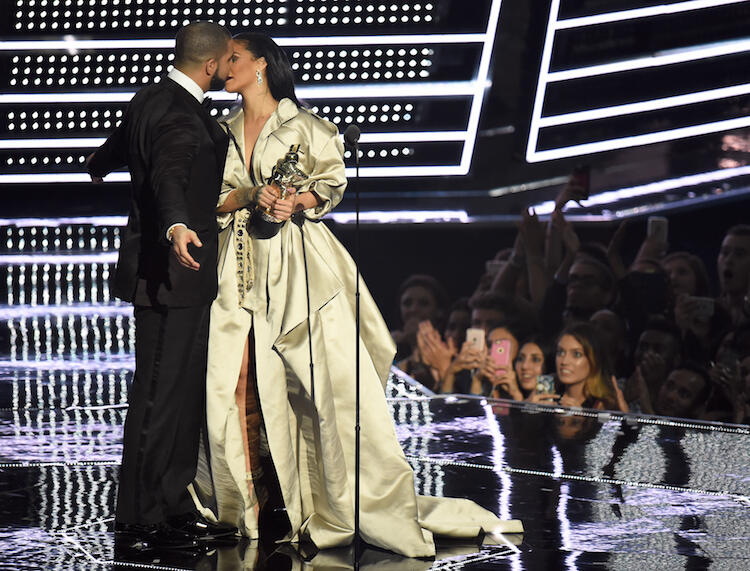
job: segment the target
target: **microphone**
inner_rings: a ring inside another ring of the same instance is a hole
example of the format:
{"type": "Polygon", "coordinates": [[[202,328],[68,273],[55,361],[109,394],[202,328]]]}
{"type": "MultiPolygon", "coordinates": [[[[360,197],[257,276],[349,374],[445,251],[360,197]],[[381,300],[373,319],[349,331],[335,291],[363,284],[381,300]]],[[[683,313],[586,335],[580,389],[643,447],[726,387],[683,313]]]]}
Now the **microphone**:
{"type": "Polygon", "coordinates": [[[355,125],[351,123],[345,130],[343,134],[345,144],[349,147],[353,148],[357,146],[359,138],[361,133],[359,128],[355,125]]]}

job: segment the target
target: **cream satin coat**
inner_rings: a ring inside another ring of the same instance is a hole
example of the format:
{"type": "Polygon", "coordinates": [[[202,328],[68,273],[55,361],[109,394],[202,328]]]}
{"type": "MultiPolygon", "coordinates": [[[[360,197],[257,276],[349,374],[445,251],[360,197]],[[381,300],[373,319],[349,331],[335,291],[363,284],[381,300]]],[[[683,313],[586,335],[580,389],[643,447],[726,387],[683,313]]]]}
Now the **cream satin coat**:
{"type": "MultiPolygon", "coordinates": [[[[234,397],[244,345],[252,326],[254,332],[257,385],[271,457],[275,465],[292,530],[291,541],[307,538],[321,549],[350,544],[354,534],[354,461],[355,267],[349,255],[324,224],[316,222],[340,201],[346,186],[342,146],[336,127],[284,98],[262,130],[254,148],[251,177],[243,165],[243,112],[237,109],[225,119],[241,151],[230,141],[220,205],[233,188],[257,184],[268,179],[277,160],[285,155],[291,144],[300,144],[300,168],[311,176],[305,192],[312,187],[325,203],[307,211],[302,229],[288,221],[276,236],[267,240],[253,239],[238,227],[248,218],[246,210],[220,216],[219,294],[211,309],[207,386],[207,420],[212,471],[201,469],[196,480],[200,509],[207,517],[235,524],[248,536],[257,538],[257,500],[246,483],[245,460],[239,416],[234,397]],[[305,271],[309,276],[314,385],[310,374],[305,271]],[[303,231],[307,268],[303,257],[303,231]]],[[[388,329],[366,287],[360,282],[361,336],[361,534],[366,542],[411,557],[428,557],[436,553],[431,533],[470,537],[484,530],[521,532],[520,522],[504,522],[468,500],[416,497],[412,471],[399,446],[383,391],[395,350],[388,329]]]]}

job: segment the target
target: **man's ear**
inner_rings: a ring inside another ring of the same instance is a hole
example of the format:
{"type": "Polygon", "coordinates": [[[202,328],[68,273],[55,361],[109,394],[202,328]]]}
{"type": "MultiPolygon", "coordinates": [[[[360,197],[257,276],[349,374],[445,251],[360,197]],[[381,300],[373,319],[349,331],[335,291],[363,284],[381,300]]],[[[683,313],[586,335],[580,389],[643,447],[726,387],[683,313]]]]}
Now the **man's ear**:
{"type": "Polygon", "coordinates": [[[218,67],[218,62],[215,58],[211,58],[206,61],[204,67],[206,73],[208,77],[213,76],[216,71],[218,67]]]}

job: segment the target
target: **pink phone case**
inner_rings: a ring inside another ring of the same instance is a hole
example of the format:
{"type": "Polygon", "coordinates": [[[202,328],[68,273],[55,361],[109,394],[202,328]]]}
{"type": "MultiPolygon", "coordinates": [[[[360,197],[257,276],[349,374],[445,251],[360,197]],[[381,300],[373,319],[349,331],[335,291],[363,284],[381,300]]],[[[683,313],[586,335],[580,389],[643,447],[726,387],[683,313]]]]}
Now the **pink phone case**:
{"type": "Polygon", "coordinates": [[[491,357],[494,364],[497,368],[507,368],[510,364],[510,357],[511,345],[510,340],[505,339],[493,342],[491,349],[491,357]]]}

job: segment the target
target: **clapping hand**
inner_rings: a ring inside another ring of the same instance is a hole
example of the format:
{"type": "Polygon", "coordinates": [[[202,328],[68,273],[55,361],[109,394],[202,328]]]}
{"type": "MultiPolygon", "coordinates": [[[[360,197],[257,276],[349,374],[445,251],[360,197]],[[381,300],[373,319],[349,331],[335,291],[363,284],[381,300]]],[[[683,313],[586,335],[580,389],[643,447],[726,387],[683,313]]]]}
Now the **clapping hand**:
{"type": "Polygon", "coordinates": [[[437,370],[441,379],[449,367],[457,351],[453,339],[449,337],[447,343],[443,341],[439,333],[428,319],[419,323],[417,334],[417,343],[422,360],[427,365],[437,370]]]}

